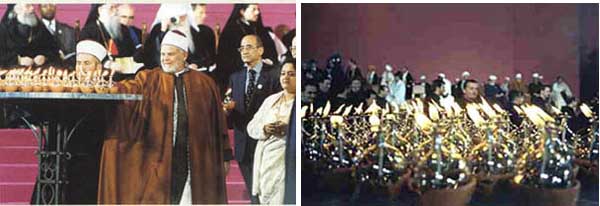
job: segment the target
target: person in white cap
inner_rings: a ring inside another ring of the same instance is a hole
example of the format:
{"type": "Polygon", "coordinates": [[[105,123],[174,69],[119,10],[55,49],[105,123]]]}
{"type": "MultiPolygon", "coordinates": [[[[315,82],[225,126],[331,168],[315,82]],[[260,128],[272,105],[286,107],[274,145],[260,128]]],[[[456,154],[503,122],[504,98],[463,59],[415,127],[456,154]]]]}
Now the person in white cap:
{"type": "Polygon", "coordinates": [[[185,60],[188,55],[189,42],[183,33],[175,29],[166,33],[161,44],[161,67],[149,70],[143,70],[137,73],[135,79],[123,81],[117,84],[120,93],[134,93],[143,95],[143,101],[123,102],[116,107],[102,150],[98,191],[98,204],[227,204],[225,177],[229,168],[229,162],[233,157],[227,134],[227,127],[218,88],[212,78],[202,72],[187,69],[185,60]]]}
{"type": "Polygon", "coordinates": [[[385,64],[384,68],[385,68],[384,72],[382,74],[381,80],[380,84],[384,86],[386,86],[391,85],[391,84],[394,80],[393,67],[389,64],[385,64]]]}
{"type": "Polygon", "coordinates": [[[102,69],[103,65],[102,63],[105,58],[107,54],[106,48],[99,43],[95,41],[89,40],[83,40],[76,44],[76,71],[80,73],[85,72],[85,73],[89,72],[93,72],[102,69]]]}
{"type": "MultiPolygon", "coordinates": [[[[190,69],[206,72],[212,71],[215,67],[216,55],[216,42],[212,30],[208,27],[203,25],[199,26],[196,20],[193,8],[190,4],[178,3],[163,3],[159,8],[147,39],[144,44],[143,51],[135,55],[135,60],[139,62],[143,62],[147,68],[151,69],[160,65],[160,48],[156,45],[160,45],[162,38],[168,31],[177,30],[184,33],[188,42],[188,56],[186,60],[189,64],[190,69]]],[[[207,9],[203,6],[195,6],[199,9],[207,9]]]]}
{"type": "Polygon", "coordinates": [[[484,94],[486,99],[492,100],[496,102],[499,102],[504,95],[504,93],[501,88],[497,83],[497,76],[493,75],[490,75],[487,82],[484,87],[484,94]]]}
{"type": "Polygon", "coordinates": [[[452,91],[452,95],[456,97],[461,97],[462,95],[462,88],[464,88],[466,81],[467,80],[468,80],[470,76],[470,72],[468,71],[464,71],[461,76],[461,78],[458,82],[458,83],[453,86],[452,91]]]}
{"type": "Polygon", "coordinates": [[[439,73],[438,75],[438,79],[441,79],[444,83],[444,91],[443,95],[444,99],[447,98],[452,97],[451,90],[452,92],[452,84],[450,80],[445,77],[447,76],[443,73],[439,73]]]}
{"type": "Polygon", "coordinates": [[[415,84],[414,91],[415,89],[415,93],[413,93],[413,98],[424,98],[428,97],[431,93],[431,85],[427,82],[426,77],[425,75],[421,75],[419,79],[419,82],[415,84]]]}
{"type": "Polygon", "coordinates": [[[532,76],[532,81],[528,86],[528,91],[531,97],[532,96],[535,94],[539,93],[542,88],[543,88],[543,84],[541,82],[539,78],[541,76],[537,73],[533,73],[532,76]]]}
{"type": "Polygon", "coordinates": [[[529,96],[527,85],[525,83],[522,78],[522,74],[521,73],[517,73],[515,76],[514,80],[509,83],[509,91],[518,91],[522,93],[525,96],[526,100],[529,96]]]}

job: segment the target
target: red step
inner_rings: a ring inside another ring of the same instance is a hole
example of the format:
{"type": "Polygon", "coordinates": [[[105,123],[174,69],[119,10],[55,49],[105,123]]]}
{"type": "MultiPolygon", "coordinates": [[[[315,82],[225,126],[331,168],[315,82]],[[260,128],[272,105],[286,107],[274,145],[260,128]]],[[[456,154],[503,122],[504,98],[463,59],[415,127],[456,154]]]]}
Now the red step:
{"type": "Polygon", "coordinates": [[[35,152],[38,148],[34,146],[0,146],[0,164],[17,164],[21,163],[30,164],[37,163],[37,159],[35,156],[35,152]]]}
{"type": "Polygon", "coordinates": [[[0,204],[25,203],[29,203],[34,186],[34,182],[14,182],[12,183],[0,183],[0,204]]]}
{"type": "Polygon", "coordinates": [[[0,164],[0,183],[11,182],[34,182],[37,175],[38,169],[37,164],[0,164]]]}

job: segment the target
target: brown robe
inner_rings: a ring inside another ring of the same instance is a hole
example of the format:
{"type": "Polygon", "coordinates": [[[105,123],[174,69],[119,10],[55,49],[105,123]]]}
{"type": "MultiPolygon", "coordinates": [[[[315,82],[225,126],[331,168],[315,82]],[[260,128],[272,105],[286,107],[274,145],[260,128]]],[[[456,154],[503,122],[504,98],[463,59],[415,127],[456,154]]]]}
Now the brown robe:
{"type": "MultiPolygon", "coordinates": [[[[138,72],[135,79],[121,82],[118,87],[121,92],[142,94],[144,99],[140,101],[124,101],[115,108],[114,119],[110,124],[108,136],[104,141],[100,166],[98,200],[99,204],[170,204],[171,167],[173,143],[174,75],[163,72],[160,68],[138,72]]],[[[231,150],[227,135],[227,128],[220,97],[216,84],[209,76],[197,71],[188,71],[184,76],[189,124],[192,201],[193,204],[222,204],[227,203],[225,176],[223,162],[231,159],[231,150]]]]}

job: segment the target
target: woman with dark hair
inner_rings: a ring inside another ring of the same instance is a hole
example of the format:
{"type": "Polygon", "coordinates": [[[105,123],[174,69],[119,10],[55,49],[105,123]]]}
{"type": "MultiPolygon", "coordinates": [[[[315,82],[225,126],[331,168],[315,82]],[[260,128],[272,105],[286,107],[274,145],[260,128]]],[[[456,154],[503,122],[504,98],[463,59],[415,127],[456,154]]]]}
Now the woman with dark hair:
{"type": "Polygon", "coordinates": [[[281,66],[280,79],[280,83],[283,91],[274,94],[266,98],[257,112],[248,124],[247,131],[250,137],[258,141],[254,155],[252,186],[252,195],[258,197],[260,204],[283,204],[284,200],[286,169],[286,146],[289,136],[288,129],[292,108],[294,104],[295,94],[296,75],[295,62],[287,61],[281,66]]]}
{"type": "Polygon", "coordinates": [[[263,59],[269,59],[273,65],[276,65],[277,57],[277,53],[274,42],[269,35],[268,31],[263,25],[261,16],[258,4],[236,4],[219,38],[217,61],[217,70],[215,71],[215,75],[217,82],[220,86],[222,92],[226,91],[224,89],[231,74],[243,68],[243,63],[238,49],[242,38],[246,35],[250,34],[254,34],[260,37],[263,43],[264,54],[262,55],[263,59]]]}

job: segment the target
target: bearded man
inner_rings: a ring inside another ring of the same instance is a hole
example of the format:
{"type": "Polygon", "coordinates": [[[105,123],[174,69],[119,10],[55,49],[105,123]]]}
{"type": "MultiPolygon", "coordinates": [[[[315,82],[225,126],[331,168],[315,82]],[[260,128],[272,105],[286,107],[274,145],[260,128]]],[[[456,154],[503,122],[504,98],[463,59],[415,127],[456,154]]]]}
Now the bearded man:
{"type": "Polygon", "coordinates": [[[112,59],[118,57],[132,57],[136,50],[135,45],[130,35],[126,35],[129,31],[126,26],[122,25],[119,17],[117,14],[117,7],[113,4],[93,4],[85,24],[80,34],[79,40],[92,40],[97,42],[107,48],[109,59],[112,59]]]}
{"type": "Polygon", "coordinates": [[[30,4],[16,4],[14,5],[9,5],[0,25],[0,67],[29,66],[36,66],[53,65],[60,62],[59,51],[59,46],[56,41],[52,41],[53,37],[38,19],[35,13],[34,5],[30,4]]]}

